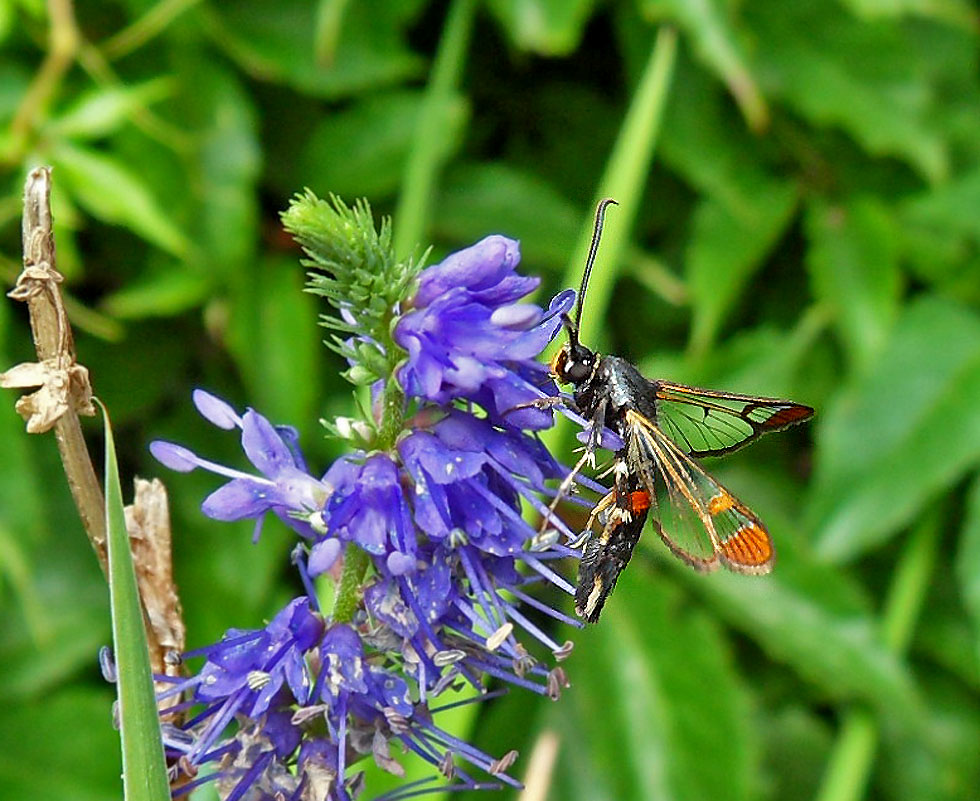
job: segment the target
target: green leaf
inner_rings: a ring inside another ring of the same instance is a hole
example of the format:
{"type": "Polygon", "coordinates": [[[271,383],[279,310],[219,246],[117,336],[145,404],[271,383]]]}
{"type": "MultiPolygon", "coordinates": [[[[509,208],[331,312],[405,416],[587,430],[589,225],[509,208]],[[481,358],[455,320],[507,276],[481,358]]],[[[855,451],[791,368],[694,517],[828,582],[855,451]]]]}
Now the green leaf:
{"type": "MultiPolygon", "coordinates": [[[[641,542],[666,563],[674,574],[713,607],[718,616],[756,642],[773,660],[790,666],[802,679],[816,686],[823,697],[837,701],[860,699],[914,731],[924,711],[906,666],[884,645],[865,590],[839,568],[817,561],[800,533],[798,507],[799,483],[789,480],[788,471],[777,464],[768,472],[761,468],[713,471],[723,484],[748,503],[768,526],[776,546],[776,567],[770,575],[759,577],[742,576],[722,571],[707,575],[699,574],[669,555],[655,537],[645,537],[641,542]]],[[[750,457],[751,451],[728,460],[737,463],[750,457]]]]}
{"type": "Polygon", "coordinates": [[[827,588],[816,586],[814,579],[820,572],[815,567],[793,576],[784,567],[786,548],[781,548],[779,567],[771,576],[756,580],[726,573],[705,577],[681,574],[695,590],[707,600],[728,623],[758,642],[773,659],[790,665],[801,677],[818,685],[831,698],[861,697],[873,703],[883,712],[894,712],[910,721],[921,713],[909,678],[896,658],[881,646],[875,621],[869,614],[841,613],[829,607],[833,600],[827,588]]]}
{"type": "Polygon", "coordinates": [[[862,196],[837,206],[815,199],[809,206],[806,218],[806,231],[810,245],[807,261],[815,296],[833,312],[837,329],[847,354],[859,370],[867,366],[884,343],[899,309],[901,278],[898,260],[899,231],[888,210],[881,202],[870,196],[862,196]]]}
{"type": "Polygon", "coordinates": [[[396,84],[422,74],[423,62],[407,45],[405,29],[413,22],[422,4],[420,0],[405,0],[395,3],[384,0],[366,0],[349,4],[345,10],[333,60],[328,69],[316,62],[314,47],[317,5],[303,0],[240,0],[234,3],[213,6],[208,13],[209,31],[246,73],[266,81],[284,82],[306,94],[335,98],[352,95],[396,84]]]}
{"type": "MultiPolygon", "coordinates": [[[[24,421],[14,409],[13,395],[5,392],[0,398],[8,402],[0,404],[0,439],[3,443],[3,464],[5,469],[0,472],[0,528],[4,529],[1,537],[15,533],[19,540],[36,541],[43,527],[41,522],[45,504],[30,455],[27,439],[24,435],[24,421]]],[[[7,341],[16,330],[13,326],[10,303],[0,303],[0,369],[5,370],[15,362],[7,341]]],[[[0,573],[6,561],[0,558],[0,573]]]]}
{"type": "Polygon", "coordinates": [[[702,353],[708,349],[740,294],[785,230],[792,218],[797,199],[796,188],[791,184],[764,178],[758,184],[750,202],[736,209],[714,198],[703,200],[695,212],[692,233],[685,260],[687,280],[693,311],[690,346],[695,353],[702,353]]]}
{"type": "MultiPolygon", "coordinates": [[[[0,657],[4,678],[0,698],[6,703],[30,699],[51,691],[94,665],[95,655],[108,638],[107,611],[104,594],[105,588],[88,545],[76,549],[77,565],[68,566],[61,561],[36,567],[45,557],[32,551],[21,557],[11,552],[11,548],[24,547],[20,539],[7,544],[6,539],[22,531],[0,531],[4,540],[0,557],[4,565],[4,580],[13,587],[17,604],[5,605],[4,611],[8,621],[0,637],[0,657]],[[22,558],[25,564],[18,564],[17,558],[22,558]]],[[[81,540],[83,536],[76,518],[71,525],[66,524],[60,530],[81,540]]]]}
{"type": "Polygon", "coordinates": [[[461,138],[462,124],[453,119],[468,112],[468,101],[460,92],[478,5],[476,0],[453,0],[447,11],[412,137],[394,216],[398,220],[394,232],[394,254],[402,259],[425,247],[432,200],[438,178],[449,156],[461,138]]]}
{"type": "Polygon", "coordinates": [[[109,801],[120,797],[118,738],[113,730],[109,711],[113,697],[106,686],[100,689],[60,687],[21,704],[7,703],[0,706],[0,725],[4,733],[4,747],[0,765],[0,783],[7,798],[58,799],[70,798],[76,801],[109,801]]]}
{"type": "Polygon", "coordinates": [[[966,299],[980,297],[980,260],[977,256],[977,246],[980,241],[980,221],[970,212],[973,204],[980,203],[980,169],[973,167],[952,179],[905,198],[898,206],[901,242],[915,276],[921,280],[940,287],[951,296],[966,299]]]}
{"type": "Polygon", "coordinates": [[[76,201],[94,216],[109,223],[122,225],[175,256],[184,257],[190,249],[190,244],[184,235],[158,203],[149,187],[127,166],[113,156],[85,147],[59,142],[50,155],[58,178],[67,185],[76,201]]]}
{"type": "Polygon", "coordinates": [[[314,419],[315,409],[321,393],[323,369],[322,329],[318,328],[315,298],[303,291],[303,275],[290,258],[279,258],[262,261],[254,276],[254,281],[232,306],[232,317],[229,333],[231,347],[249,388],[249,402],[269,417],[298,424],[314,419]]]}
{"type": "Polygon", "coordinates": [[[980,617],[975,613],[978,599],[970,597],[969,585],[971,572],[977,569],[976,561],[968,562],[970,546],[967,541],[974,535],[966,530],[974,525],[977,482],[977,478],[967,493],[967,507],[963,524],[959,533],[959,547],[950,553],[940,552],[936,573],[944,577],[943,581],[932,581],[922,617],[928,624],[917,627],[912,645],[912,653],[917,657],[927,659],[975,691],[980,691],[980,617]],[[955,581],[945,580],[946,576],[955,576],[955,581]]]}
{"type": "Polygon", "coordinates": [[[723,90],[708,72],[686,59],[678,60],[676,82],[684,90],[672,92],[666,109],[661,152],[663,160],[699,191],[723,203],[734,212],[752,205],[758,184],[774,180],[761,157],[757,138],[751,135],[740,125],[723,90]]]}
{"type": "Polygon", "coordinates": [[[742,291],[791,223],[796,205],[796,185],[773,176],[760,157],[756,141],[745,133],[726,106],[724,95],[703,70],[681,60],[676,81],[685,90],[674,93],[668,106],[663,145],[663,159],[705,196],[695,209],[687,245],[686,268],[692,310],[691,351],[705,356],[742,291]]]}
{"type": "MultiPolygon", "coordinates": [[[[0,122],[6,127],[15,114],[26,92],[33,72],[25,66],[14,63],[14,59],[5,59],[3,64],[0,64],[0,122]]],[[[4,132],[2,142],[9,134],[4,132]]]]}
{"type": "Polygon", "coordinates": [[[704,611],[692,606],[676,586],[650,574],[639,562],[624,572],[599,624],[576,635],[576,648],[568,666],[574,687],[560,701],[563,739],[552,799],[675,799],[679,801],[719,798],[740,801],[755,796],[751,773],[758,749],[757,735],[751,724],[746,695],[721,629],[704,611]]]}
{"type": "Polygon", "coordinates": [[[856,16],[871,20],[880,18],[897,17],[908,15],[918,15],[961,25],[969,29],[975,26],[975,11],[971,5],[963,0],[843,0],[843,4],[849,8],[856,16]]]}
{"type": "Polygon", "coordinates": [[[975,744],[980,741],[980,705],[975,692],[971,692],[936,671],[924,671],[921,682],[932,714],[924,731],[914,734],[887,729],[883,731],[882,754],[877,770],[881,775],[882,796],[899,801],[972,801],[980,784],[980,751],[975,744]]]}
{"type": "MultiPolygon", "coordinates": [[[[363,100],[322,118],[310,136],[298,160],[295,185],[309,186],[319,192],[331,191],[341,196],[365,196],[373,198],[393,196],[399,187],[423,97],[419,91],[401,91],[368,96],[363,100]]],[[[454,124],[446,133],[452,141],[458,138],[465,115],[449,119],[454,124]]]]}
{"type": "Polygon", "coordinates": [[[488,7],[508,33],[509,37],[519,49],[531,51],[547,56],[560,56],[569,54],[577,48],[581,40],[585,25],[592,13],[597,0],[489,0],[488,7]]]}
{"type": "Polygon", "coordinates": [[[117,674],[124,794],[126,801],[169,801],[170,794],[148,653],[142,610],[129,543],[112,431],[107,412],[103,408],[105,440],[105,474],[107,546],[109,570],[110,605],[112,613],[113,645],[117,674]]]}
{"type": "Polygon", "coordinates": [[[107,296],[102,305],[105,311],[115,317],[127,319],[136,319],[158,316],[173,316],[200,305],[213,289],[213,282],[195,270],[181,265],[168,265],[164,270],[151,271],[129,283],[118,291],[107,296]]]}
{"type": "Polygon", "coordinates": [[[907,224],[918,226],[935,231],[944,236],[968,237],[974,241],[980,240],[980,219],[970,211],[980,202],[980,168],[975,167],[958,175],[953,179],[910,197],[902,205],[903,221],[907,224]]]}
{"type": "Polygon", "coordinates": [[[748,65],[741,40],[744,36],[743,25],[732,18],[733,4],[720,0],[642,0],[641,6],[643,14],[657,21],[666,19],[675,23],[691,38],[696,54],[726,85],[738,104],[750,128],[757,131],[762,130],[768,123],[769,114],[766,102],[748,65]]]}
{"type": "Polygon", "coordinates": [[[815,0],[797,0],[791,3],[773,0],[746,5],[745,14],[754,32],[757,45],[758,74],[767,76],[767,92],[785,100],[793,109],[817,126],[842,128],[871,155],[900,157],[932,182],[940,180],[949,172],[949,155],[933,114],[938,114],[927,80],[929,65],[915,59],[914,28],[883,21],[871,25],[854,18],[837,5],[815,0]]]}
{"type": "MultiPolygon", "coordinates": [[[[589,287],[589,302],[582,313],[582,328],[588,331],[590,318],[600,318],[607,309],[617,275],[628,249],[631,231],[640,207],[646,176],[650,168],[663,125],[666,102],[672,81],[677,51],[677,36],[674,30],[665,26],[659,30],[648,51],[646,61],[596,189],[595,204],[603,197],[613,197],[620,203],[613,214],[607,214],[600,257],[608,267],[593,274],[589,287]]],[[[593,222],[587,217],[568,263],[563,280],[565,286],[577,286],[591,246],[593,222]]]]}
{"type": "Polygon", "coordinates": [[[767,779],[767,792],[764,797],[781,801],[812,801],[814,789],[818,784],[831,743],[830,723],[825,718],[799,702],[777,709],[772,702],[760,706],[761,721],[758,727],[765,738],[766,757],[762,770],[767,779]]]}
{"type": "MultiPolygon", "coordinates": [[[[813,399],[801,391],[811,382],[818,382],[823,378],[809,364],[804,383],[801,373],[804,361],[826,324],[825,316],[812,309],[804,314],[793,328],[789,330],[770,325],[739,330],[727,338],[702,359],[695,361],[681,359],[674,353],[658,354],[640,362],[641,372],[648,377],[668,376],[673,380],[706,387],[723,387],[729,391],[791,398],[809,402],[813,399]]],[[[826,377],[828,383],[837,386],[836,373],[826,377]]]]}
{"type": "Polygon", "coordinates": [[[165,77],[158,77],[138,84],[99,86],[83,93],[62,113],[50,121],[47,131],[48,135],[70,138],[92,139],[107,136],[129,121],[133,114],[171,95],[175,88],[172,79],[165,77]]]}
{"type": "Polygon", "coordinates": [[[976,313],[947,300],[927,296],[909,306],[896,323],[889,338],[867,373],[856,378],[821,415],[807,520],[820,555],[835,560],[850,559],[888,539],[913,518],[928,500],[952,485],[980,458],[980,416],[976,412],[976,398],[980,397],[980,321],[976,313]]]}
{"type": "Polygon", "coordinates": [[[963,603],[972,619],[974,630],[974,646],[976,654],[980,657],[980,476],[973,480],[968,497],[966,515],[956,556],[956,574],[963,603]]]}
{"type": "Polygon", "coordinates": [[[259,139],[257,112],[252,99],[237,75],[224,64],[210,60],[203,54],[182,59],[179,75],[184,90],[179,96],[180,112],[196,132],[195,146],[187,162],[192,200],[189,228],[196,244],[195,267],[207,277],[217,275],[230,285],[242,280],[243,266],[253,262],[259,235],[259,208],[257,186],[262,169],[262,154],[259,139]]]}
{"type": "Polygon", "coordinates": [[[581,227],[584,211],[568,201],[552,186],[533,174],[501,162],[461,165],[449,171],[442,182],[442,190],[432,224],[437,234],[455,242],[475,242],[493,231],[520,240],[522,260],[526,272],[533,273],[542,265],[554,269],[564,266],[581,227]]]}

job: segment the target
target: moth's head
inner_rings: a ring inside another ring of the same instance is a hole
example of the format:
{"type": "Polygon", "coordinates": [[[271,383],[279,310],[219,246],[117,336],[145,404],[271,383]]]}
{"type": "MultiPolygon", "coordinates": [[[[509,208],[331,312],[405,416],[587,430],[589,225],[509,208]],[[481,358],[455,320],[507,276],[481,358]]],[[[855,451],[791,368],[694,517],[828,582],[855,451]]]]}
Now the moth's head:
{"type": "Polygon", "coordinates": [[[572,384],[577,386],[587,380],[592,374],[596,357],[595,353],[579,342],[577,327],[567,315],[563,315],[562,322],[568,332],[569,339],[554,356],[550,363],[550,370],[555,380],[562,384],[572,384]]]}

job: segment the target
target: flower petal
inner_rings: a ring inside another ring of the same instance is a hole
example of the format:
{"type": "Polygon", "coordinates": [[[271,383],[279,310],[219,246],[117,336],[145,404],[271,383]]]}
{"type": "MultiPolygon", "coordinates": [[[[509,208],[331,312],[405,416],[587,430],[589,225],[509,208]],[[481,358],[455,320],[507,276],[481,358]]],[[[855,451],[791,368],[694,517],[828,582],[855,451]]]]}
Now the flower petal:
{"type": "Polygon", "coordinates": [[[242,419],[228,403],[212,394],[200,389],[195,389],[192,394],[192,401],[202,416],[210,422],[222,429],[229,430],[242,425],[242,419]]]}
{"type": "Polygon", "coordinates": [[[242,438],[243,449],[254,466],[267,476],[274,477],[285,467],[295,467],[295,462],[292,453],[274,426],[264,417],[250,408],[243,417],[242,438]]]}
{"type": "Polygon", "coordinates": [[[158,440],[149,444],[149,451],[156,459],[170,469],[181,472],[190,472],[200,466],[200,460],[192,451],[177,444],[158,440]]]}
{"type": "Polygon", "coordinates": [[[342,545],[340,540],[331,537],[315,543],[311,549],[307,567],[311,577],[315,577],[325,572],[331,568],[341,553],[342,545]]]}
{"type": "Polygon", "coordinates": [[[227,483],[209,495],[202,504],[202,512],[210,518],[228,522],[255,517],[262,514],[272,506],[268,496],[275,490],[268,483],[253,479],[238,478],[227,483]]]}

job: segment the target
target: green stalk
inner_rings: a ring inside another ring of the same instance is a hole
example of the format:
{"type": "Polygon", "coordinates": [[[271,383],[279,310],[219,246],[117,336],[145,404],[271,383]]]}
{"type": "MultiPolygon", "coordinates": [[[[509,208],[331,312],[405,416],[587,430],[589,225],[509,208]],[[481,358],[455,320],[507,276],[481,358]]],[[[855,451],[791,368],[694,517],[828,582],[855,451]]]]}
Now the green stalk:
{"type": "Polygon", "coordinates": [[[333,64],[340,37],[344,15],[350,0],[320,0],[317,6],[317,17],[315,25],[314,42],[314,51],[317,64],[327,68],[333,64]]]}
{"type": "MultiPolygon", "coordinates": [[[[924,600],[934,565],[942,518],[937,510],[926,514],[909,536],[894,574],[884,607],[881,630],[886,648],[900,655],[906,651],[924,600]]],[[[859,801],[864,796],[877,749],[879,728],[874,715],[866,707],[853,707],[845,714],[837,740],[832,749],[822,784],[817,793],[817,801],[859,801]]]]}
{"type": "Polygon", "coordinates": [[[447,147],[446,131],[452,129],[456,106],[456,92],[462,73],[476,7],[476,0],[454,0],[449,11],[415,128],[396,211],[393,249],[398,258],[406,258],[424,238],[436,176],[446,156],[447,147]]]}
{"type": "MultiPolygon", "coordinates": [[[[592,207],[605,197],[615,198],[620,204],[607,210],[601,250],[601,265],[592,273],[587,303],[582,316],[587,319],[604,319],[618,271],[622,267],[629,243],[629,237],[635,219],[658,139],[676,58],[677,36],[675,29],[665,26],[658,31],[648,60],[602,176],[592,207]]],[[[578,288],[592,237],[592,220],[590,216],[583,227],[578,244],[567,267],[563,285],[578,288]]],[[[590,341],[587,332],[583,340],[590,341]]]]}
{"type": "Polygon", "coordinates": [[[370,563],[368,553],[353,543],[349,543],[345,550],[341,578],[337,584],[332,619],[336,623],[348,623],[352,621],[360,603],[360,587],[370,563]]]}
{"type": "MultiPolygon", "coordinates": [[[[386,352],[390,355],[382,402],[382,417],[378,427],[378,436],[375,445],[379,450],[392,451],[404,425],[405,394],[394,375],[400,352],[390,335],[382,339],[386,352]]],[[[360,588],[370,566],[370,558],[366,552],[352,542],[346,546],[341,576],[335,587],[332,620],[336,622],[351,622],[360,604],[360,588]]]]}
{"type": "MultiPolygon", "coordinates": [[[[658,139],[676,58],[677,34],[673,28],[663,26],[658,31],[647,63],[600,180],[593,209],[601,198],[613,196],[620,204],[607,210],[600,255],[601,264],[592,274],[584,318],[604,319],[618,271],[624,263],[629,244],[629,238],[658,139]]],[[[583,228],[580,239],[565,273],[562,285],[578,289],[591,241],[593,223],[590,215],[583,228]]],[[[542,438],[552,452],[560,452],[567,438],[563,434],[570,429],[562,427],[545,430],[542,438]]],[[[593,342],[587,333],[582,337],[585,342],[593,342]]]]}

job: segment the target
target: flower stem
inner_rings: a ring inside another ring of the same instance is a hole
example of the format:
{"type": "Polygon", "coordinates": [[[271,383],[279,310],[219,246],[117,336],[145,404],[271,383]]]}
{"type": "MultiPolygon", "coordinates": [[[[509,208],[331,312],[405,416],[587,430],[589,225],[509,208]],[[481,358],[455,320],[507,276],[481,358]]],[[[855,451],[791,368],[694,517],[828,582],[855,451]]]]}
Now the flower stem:
{"type": "Polygon", "coordinates": [[[349,543],[346,547],[341,577],[336,590],[332,619],[336,623],[348,623],[352,621],[360,602],[360,587],[370,562],[368,554],[354,543],[349,543]]]}
{"type": "Polygon", "coordinates": [[[396,372],[399,363],[406,353],[394,341],[390,311],[380,329],[385,332],[379,338],[387,358],[387,371],[384,377],[384,386],[382,400],[381,418],[378,425],[376,447],[388,451],[393,449],[404,426],[405,408],[405,394],[397,379],[396,372]]]}
{"type": "Polygon", "coordinates": [[[103,42],[101,48],[106,58],[113,60],[118,60],[146,44],[165,30],[175,19],[194,6],[199,4],[200,0],[161,0],[135,21],[103,42]]]}
{"type": "MultiPolygon", "coordinates": [[[[923,603],[935,560],[936,550],[943,517],[937,508],[926,514],[909,536],[896,569],[884,607],[881,631],[885,646],[896,654],[901,655],[907,648],[923,603]]],[[[874,759],[878,741],[878,724],[872,713],[865,707],[854,707],[846,711],[837,740],[831,753],[821,786],[817,794],[817,801],[857,801],[863,797],[874,759]]]]}
{"type": "Polygon", "coordinates": [[[382,450],[391,450],[404,426],[404,413],[405,399],[404,392],[398,383],[394,375],[394,366],[391,366],[391,371],[386,378],[382,399],[382,416],[378,432],[377,447],[382,450]]]}
{"type": "Polygon", "coordinates": [[[459,108],[456,93],[459,84],[476,7],[475,0],[455,0],[450,7],[415,128],[397,207],[394,218],[397,222],[394,234],[393,250],[398,258],[405,258],[424,239],[427,217],[436,176],[448,151],[447,133],[457,129],[459,108]]]}

